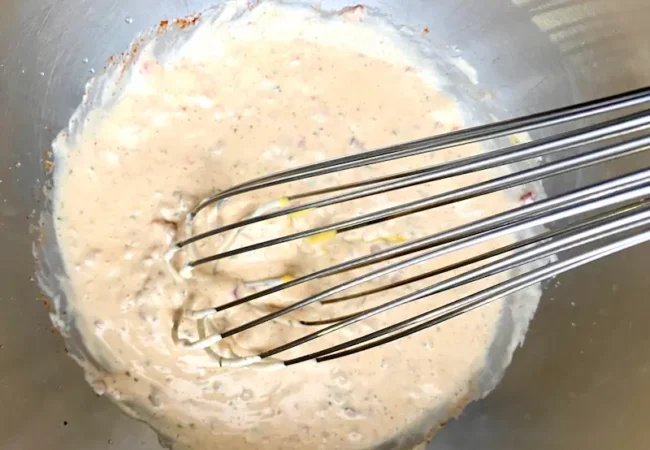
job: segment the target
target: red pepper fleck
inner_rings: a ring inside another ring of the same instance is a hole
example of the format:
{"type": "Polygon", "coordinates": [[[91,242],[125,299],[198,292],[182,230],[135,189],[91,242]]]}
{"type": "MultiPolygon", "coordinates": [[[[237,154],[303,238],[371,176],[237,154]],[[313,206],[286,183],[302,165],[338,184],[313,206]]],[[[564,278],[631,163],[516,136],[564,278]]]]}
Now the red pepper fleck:
{"type": "Polygon", "coordinates": [[[428,34],[430,31],[431,30],[427,27],[426,26],[423,30],[424,34],[428,34]]]}
{"type": "Polygon", "coordinates": [[[184,29],[190,26],[195,26],[198,21],[200,17],[200,14],[196,14],[194,15],[179,19],[175,19],[174,22],[179,28],[184,29]]]}
{"type": "Polygon", "coordinates": [[[520,196],[520,202],[523,204],[527,204],[531,203],[535,201],[535,194],[531,191],[530,191],[520,196]]]}

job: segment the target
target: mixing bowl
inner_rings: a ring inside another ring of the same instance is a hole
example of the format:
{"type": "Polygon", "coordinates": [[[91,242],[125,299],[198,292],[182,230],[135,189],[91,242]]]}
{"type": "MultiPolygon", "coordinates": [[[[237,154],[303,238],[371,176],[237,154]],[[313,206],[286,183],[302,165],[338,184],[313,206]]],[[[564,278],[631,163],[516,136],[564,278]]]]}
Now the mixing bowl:
{"type": "MultiPolygon", "coordinates": [[[[161,21],[205,9],[216,0],[155,1],[151,0],[6,0],[0,20],[0,270],[0,449],[161,449],[155,434],[145,425],[128,418],[107,400],[96,396],[85,383],[81,370],[67,354],[48,317],[47,304],[34,280],[33,243],[38,236],[38,216],[44,202],[42,191],[48,178],[45,162],[54,135],[63,128],[81,98],[85,81],[103,69],[108,57],[125,49],[137,32],[161,21]]],[[[562,276],[544,286],[544,295],[523,347],[517,351],[503,381],[491,395],[467,408],[458,419],[449,422],[430,445],[430,449],[473,448],[491,449],[650,448],[650,431],[644,416],[650,405],[650,327],[646,326],[649,312],[648,246],[642,246],[562,276]]],[[[650,84],[650,40],[646,39],[650,13],[646,0],[509,0],[398,0],[365,2],[391,16],[392,21],[426,31],[436,45],[447,46],[476,70],[484,101],[498,106],[508,116],[528,113],[650,84]]],[[[638,157],[548,180],[544,186],[551,195],[650,163],[647,158],[638,157]]],[[[318,5],[328,10],[345,6],[347,2],[323,0],[318,5]]]]}

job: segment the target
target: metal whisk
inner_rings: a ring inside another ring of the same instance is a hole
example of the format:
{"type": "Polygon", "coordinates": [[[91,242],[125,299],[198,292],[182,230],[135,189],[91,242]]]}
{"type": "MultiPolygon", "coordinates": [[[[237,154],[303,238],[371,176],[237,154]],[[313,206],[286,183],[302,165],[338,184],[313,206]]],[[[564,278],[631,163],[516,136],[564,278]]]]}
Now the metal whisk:
{"type": "MultiPolygon", "coordinates": [[[[650,108],[650,87],[530,116],[467,129],[280,172],[241,184],[204,200],[186,217],[187,238],[173,245],[166,256],[169,267],[181,278],[190,278],[195,267],[249,252],[301,239],[336,234],[513,187],[638,153],[650,149],[650,108]],[[227,199],[268,187],[376,163],[393,160],[565,123],[618,111],[618,117],[553,136],[513,145],[450,162],[285,197],[262,206],[246,219],[198,234],[193,233],[193,222],[198,213],[211,205],[219,209],[227,199]],[[476,184],[334,223],[234,249],[227,247],[244,227],[269,219],[345,202],[433,181],[567,151],[601,141],[609,141],[594,149],[476,184]],[[191,248],[199,240],[230,232],[221,252],[207,257],[195,258],[191,248]],[[177,270],[172,260],[180,250],[189,251],[190,261],[177,270]],[[326,196],[317,200],[305,200],[315,196],[326,196]],[[635,108],[623,116],[621,110],[635,108]]],[[[183,311],[185,317],[201,319],[310,281],[417,253],[311,296],[252,321],[192,342],[185,340],[180,343],[188,349],[205,349],[222,340],[312,304],[341,301],[385,291],[483,261],[483,265],[374,307],[333,319],[303,322],[309,332],[300,338],[254,356],[221,359],[222,366],[239,366],[268,361],[289,365],[307,361],[321,362],[356,353],[416,333],[569,270],[650,240],[650,167],[627,174],[425,237],[407,242],[294,279],[280,279],[245,297],[206,309],[183,311]],[[530,270],[456,301],[340,344],[292,359],[278,360],[275,355],[399,306],[534,262],[539,262],[530,270]],[[503,236],[558,222],[563,219],[572,219],[569,223],[474,257],[403,280],[361,292],[345,295],[352,288],[449,253],[503,236]],[[562,259],[548,258],[570,249],[578,249],[562,259]]]]}

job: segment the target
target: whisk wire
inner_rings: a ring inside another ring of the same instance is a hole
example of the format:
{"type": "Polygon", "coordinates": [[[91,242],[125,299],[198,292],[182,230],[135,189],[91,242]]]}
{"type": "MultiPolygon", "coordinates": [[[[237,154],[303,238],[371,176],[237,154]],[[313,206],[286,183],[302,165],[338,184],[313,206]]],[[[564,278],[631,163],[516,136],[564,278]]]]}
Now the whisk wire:
{"type": "MultiPolygon", "coordinates": [[[[471,231],[459,235],[460,239],[452,238],[431,251],[415,257],[371,272],[344,283],[335,286],[281,309],[221,333],[203,338],[207,344],[229,337],[265,323],[359,285],[395,272],[488,240],[526,230],[609,206],[641,199],[650,195],[650,168],[642,171],[572,192],[556,198],[549,199],[484,219],[431,236],[424,239],[435,239],[441,236],[458,233],[459,230],[476,228],[480,229],[482,224],[493,222],[500,216],[505,225],[500,227],[489,227],[478,235],[471,231]],[[517,215],[523,220],[511,222],[503,219],[517,215]],[[530,214],[536,210],[536,214],[530,214]]],[[[194,312],[195,315],[201,314],[206,317],[231,306],[223,306],[194,312]]],[[[252,300],[257,294],[252,295],[237,301],[238,304],[252,300]]]]}
{"type": "MultiPolygon", "coordinates": [[[[381,304],[343,316],[296,322],[304,327],[324,326],[301,337],[255,355],[239,358],[220,358],[222,366],[239,366],[268,361],[291,365],[310,360],[321,362],[345,356],[396,340],[463,314],[544,280],[641,243],[650,239],[650,167],[633,172],[416,239],[295,278],[250,284],[263,289],[245,296],[210,308],[184,311],[180,316],[198,320],[311,281],[383,263],[387,264],[340,283],[243,324],[205,336],[193,342],[178,340],[188,349],[205,349],[222,340],[317,303],[323,306],[368,296],[467,267],[466,271],[381,304]],[[400,306],[516,269],[521,270],[525,266],[533,266],[530,270],[455,301],[339,344],[287,360],[275,360],[276,355],[400,306]],[[534,233],[531,237],[395,282],[348,294],[351,290],[389,275],[491,240],[523,232],[534,233]],[[568,219],[573,222],[548,232],[539,229],[568,219]],[[579,254],[558,260],[553,258],[579,248],[579,254]],[[583,250],[593,243],[597,248],[583,250]]],[[[186,239],[173,245],[166,256],[168,264],[175,273],[187,278],[195,267],[295,240],[337,234],[523,185],[650,150],[650,110],[646,109],[574,130],[449,162],[340,185],[292,194],[258,208],[250,217],[197,234],[193,233],[193,220],[200,211],[215,203],[218,211],[232,197],[265,188],[322,175],[565,123],[650,103],[650,87],[630,92],[512,120],[471,128],[284,171],[241,184],[202,201],[186,218],[186,239]],[[231,246],[245,227],[266,220],[363,198],[448,178],[551,155],[614,139],[593,149],[485,181],[325,225],[236,248],[231,246]],[[229,233],[216,254],[200,257],[194,256],[193,243],[224,233],[229,233]],[[173,263],[174,255],[189,245],[190,260],[178,272],[173,263]],[[293,206],[291,202],[332,193],[336,195],[293,206]]]]}

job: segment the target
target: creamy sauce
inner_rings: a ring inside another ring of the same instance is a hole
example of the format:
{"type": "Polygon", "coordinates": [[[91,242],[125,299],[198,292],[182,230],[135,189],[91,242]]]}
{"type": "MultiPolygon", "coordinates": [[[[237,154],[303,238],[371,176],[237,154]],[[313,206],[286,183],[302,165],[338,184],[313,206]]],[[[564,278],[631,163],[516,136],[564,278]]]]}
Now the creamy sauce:
{"type": "MultiPolygon", "coordinates": [[[[286,276],[295,277],[514,207],[514,201],[501,192],[338,235],[318,243],[300,241],[249,254],[196,270],[188,282],[175,279],[165,265],[164,254],[172,243],[182,238],[184,216],[203,198],[234,185],[268,173],[456,129],[462,125],[457,104],[437,91],[432,74],[418,67],[377,29],[359,24],[364,12],[359,9],[325,19],[315,11],[266,3],[232,22],[225,13],[200,25],[189,40],[172,48],[164,59],[148,45],[130,67],[122,91],[115,99],[90,106],[74,136],[62,133],[55,144],[57,162],[55,211],[58,240],[64,257],[76,326],[102,370],[90,372],[92,386],[156,428],[175,448],[208,449],[370,448],[395,439],[389,448],[416,444],[433,426],[477,396],[475,385],[501,321],[503,304],[496,303],[394,343],[331,362],[283,367],[220,368],[217,356],[252,355],[313,331],[296,320],[335,317],[368,308],[433,283],[434,278],[396,290],[328,306],[318,304],[222,341],[206,351],[184,349],[174,338],[194,340],[207,331],[229,329],[359,275],[367,269],[309,283],[199,322],[182,319],[177,338],[172,331],[175,315],[184,308],[198,309],[228,302],[259,289],[246,282],[286,276]]],[[[399,204],[488,179],[495,174],[482,172],[317,210],[298,217],[280,218],[246,228],[234,246],[241,246],[399,204]]],[[[284,195],[453,160],[481,151],[473,145],[259,191],[231,201],[218,213],[210,208],[197,217],[198,231],[243,218],[260,205],[284,195]]],[[[489,286],[479,282],[377,316],[281,355],[284,359],[345,341],[420,313],[489,286]]],[[[505,241],[484,244],[390,276],[391,281],[497,247],[505,241]]],[[[216,238],[203,241],[196,248],[200,255],[213,254],[222,241],[216,238]]],[[[189,256],[182,251],[173,263],[180,267],[189,256]]],[[[362,290],[386,284],[385,278],[362,286],[362,290]]]]}

